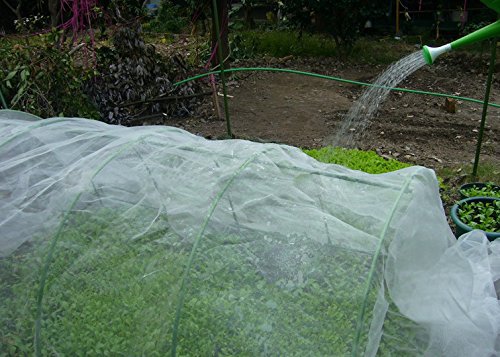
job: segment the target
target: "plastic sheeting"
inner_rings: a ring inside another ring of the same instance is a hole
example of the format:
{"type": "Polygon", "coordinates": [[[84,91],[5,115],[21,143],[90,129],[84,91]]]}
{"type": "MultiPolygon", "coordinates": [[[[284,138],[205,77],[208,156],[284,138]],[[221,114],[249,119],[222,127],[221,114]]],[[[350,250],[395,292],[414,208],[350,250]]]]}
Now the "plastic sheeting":
{"type": "Polygon", "coordinates": [[[476,231],[456,241],[450,229],[440,201],[438,183],[433,171],[419,166],[381,175],[371,175],[337,166],[320,163],[293,147],[237,140],[209,141],[172,127],[119,127],[79,118],[36,119],[4,110],[0,116],[0,354],[77,355],[204,355],[367,356],[495,356],[500,355],[500,308],[494,284],[500,277],[500,245],[476,231]]]}

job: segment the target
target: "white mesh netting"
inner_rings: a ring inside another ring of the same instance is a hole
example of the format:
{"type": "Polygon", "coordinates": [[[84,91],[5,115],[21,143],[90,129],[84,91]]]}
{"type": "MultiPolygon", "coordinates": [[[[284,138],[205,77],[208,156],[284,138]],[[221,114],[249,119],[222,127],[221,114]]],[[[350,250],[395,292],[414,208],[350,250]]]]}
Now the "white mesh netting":
{"type": "Polygon", "coordinates": [[[478,230],[456,241],[449,227],[440,200],[438,184],[433,171],[419,166],[381,175],[371,175],[315,161],[294,147],[237,140],[209,141],[172,127],[118,127],[87,119],[59,118],[40,120],[19,112],[2,111],[0,117],[0,355],[36,354],[41,355],[163,355],[206,356],[210,355],[359,356],[496,356],[500,355],[500,307],[494,284],[500,277],[500,243],[489,243],[478,230]]]}

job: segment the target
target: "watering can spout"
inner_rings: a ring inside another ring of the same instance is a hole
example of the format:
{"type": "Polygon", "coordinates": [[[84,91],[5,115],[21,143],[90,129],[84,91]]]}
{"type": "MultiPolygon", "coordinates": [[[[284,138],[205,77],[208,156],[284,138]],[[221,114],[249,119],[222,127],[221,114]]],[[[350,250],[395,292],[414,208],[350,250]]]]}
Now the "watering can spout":
{"type": "Polygon", "coordinates": [[[447,52],[453,49],[457,49],[469,44],[492,38],[500,36],[500,20],[495,22],[480,29],[454,41],[446,45],[434,48],[433,47],[425,46],[423,48],[423,56],[427,64],[432,64],[436,58],[442,54],[447,52]]]}
{"type": "Polygon", "coordinates": [[[427,64],[432,64],[437,57],[444,53],[448,52],[452,50],[451,44],[447,44],[439,47],[435,47],[423,46],[423,56],[427,64]]]}

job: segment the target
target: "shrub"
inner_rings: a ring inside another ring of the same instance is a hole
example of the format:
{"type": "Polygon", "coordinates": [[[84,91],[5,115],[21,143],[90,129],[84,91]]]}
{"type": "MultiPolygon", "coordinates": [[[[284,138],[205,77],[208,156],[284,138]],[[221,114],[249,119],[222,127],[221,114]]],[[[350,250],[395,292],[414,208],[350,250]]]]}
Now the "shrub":
{"type": "Polygon", "coordinates": [[[172,117],[186,116],[197,107],[198,100],[194,95],[200,87],[200,83],[192,82],[174,87],[173,83],[177,80],[188,77],[188,66],[180,56],[173,56],[169,58],[160,58],[153,46],[145,44],[140,26],[123,28],[116,32],[113,38],[113,47],[101,46],[97,52],[98,63],[97,70],[99,75],[86,82],[85,87],[86,93],[91,97],[98,107],[103,121],[112,124],[133,125],[137,123],[141,124],[145,115],[157,115],[161,118],[165,116],[172,117]],[[153,98],[170,97],[176,100],[153,100],[153,98]]]}
{"type": "Polygon", "coordinates": [[[77,116],[93,118],[99,117],[97,112],[81,88],[85,79],[91,76],[92,71],[76,64],[73,58],[66,49],[55,47],[58,32],[54,32],[48,36],[42,36],[40,41],[36,44],[7,44],[0,48],[0,87],[10,109],[22,110],[41,117],[66,116],[77,116]]]}
{"type": "Polygon", "coordinates": [[[288,31],[267,31],[263,32],[255,31],[246,31],[233,36],[231,44],[233,55],[238,58],[245,58],[257,53],[270,55],[276,57],[281,57],[289,55],[300,56],[310,56],[314,57],[319,56],[333,56],[337,54],[335,45],[333,41],[325,36],[308,34],[304,34],[299,38],[296,32],[288,31]]]}
{"type": "Polygon", "coordinates": [[[383,7],[379,5],[380,1],[357,0],[340,0],[336,1],[324,0],[287,0],[283,2],[283,12],[289,22],[301,30],[322,32],[330,34],[341,51],[348,53],[352,48],[356,40],[359,36],[361,27],[370,16],[376,15],[382,11],[383,7]]]}
{"type": "Polygon", "coordinates": [[[159,11],[157,17],[145,25],[144,28],[147,31],[165,33],[163,32],[172,33],[178,33],[182,31],[188,24],[187,18],[183,12],[181,6],[177,5],[173,5],[170,0],[162,0],[159,11]]]}

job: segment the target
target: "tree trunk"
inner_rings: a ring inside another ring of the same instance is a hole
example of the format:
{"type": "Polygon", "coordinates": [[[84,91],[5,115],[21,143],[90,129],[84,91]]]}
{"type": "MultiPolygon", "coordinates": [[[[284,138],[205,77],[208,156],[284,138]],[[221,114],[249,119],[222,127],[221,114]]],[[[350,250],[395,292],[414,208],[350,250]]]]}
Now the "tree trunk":
{"type": "Polygon", "coordinates": [[[48,8],[50,15],[51,27],[56,27],[59,23],[59,0],[48,0],[48,8]]]}
{"type": "Polygon", "coordinates": [[[21,2],[19,2],[15,10],[16,10],[15,13],[17,17],[17,19],[21,20],[20,19],[22,18],[21,13],[21,2]]]}
{"type": "MultiPolygon", "coordinates": [[[[220,34],[220,40],[219,42],[216,35],[215,22],[215,17],[213,13],[213,6],[212,9],[212,21],[211,38],[212,50],[213,52],[216,48],[217,41],[221,47],[222,51],[222,56],[224,60],[224,63],[226,63],[226,59],[229,54],[228,25],[228,0],[216,0],[217,4],[219,24],[220,34]]],[[[219,63],[217,52],[216,51],[212,58],[212,66],[216,67],[219,63]]]]}
{"type": "Polygon", "coordinates": [[[244,10],[244,17],[246,26],[250,29],[254,29],[255,27],[255,21],[253,15],[253,9],[252,5],[245,4],[244,6],[243,4],[244,10]]]}
{"type": "Polygon", "coordinates": [[[18,21],[22,19],[21,12],[21,6],[22,2],[19,0],[16,5],[16,7],[15,7],[8,2],[8,0],[3,0],[3,2],[15,15],[18,21]]]}

